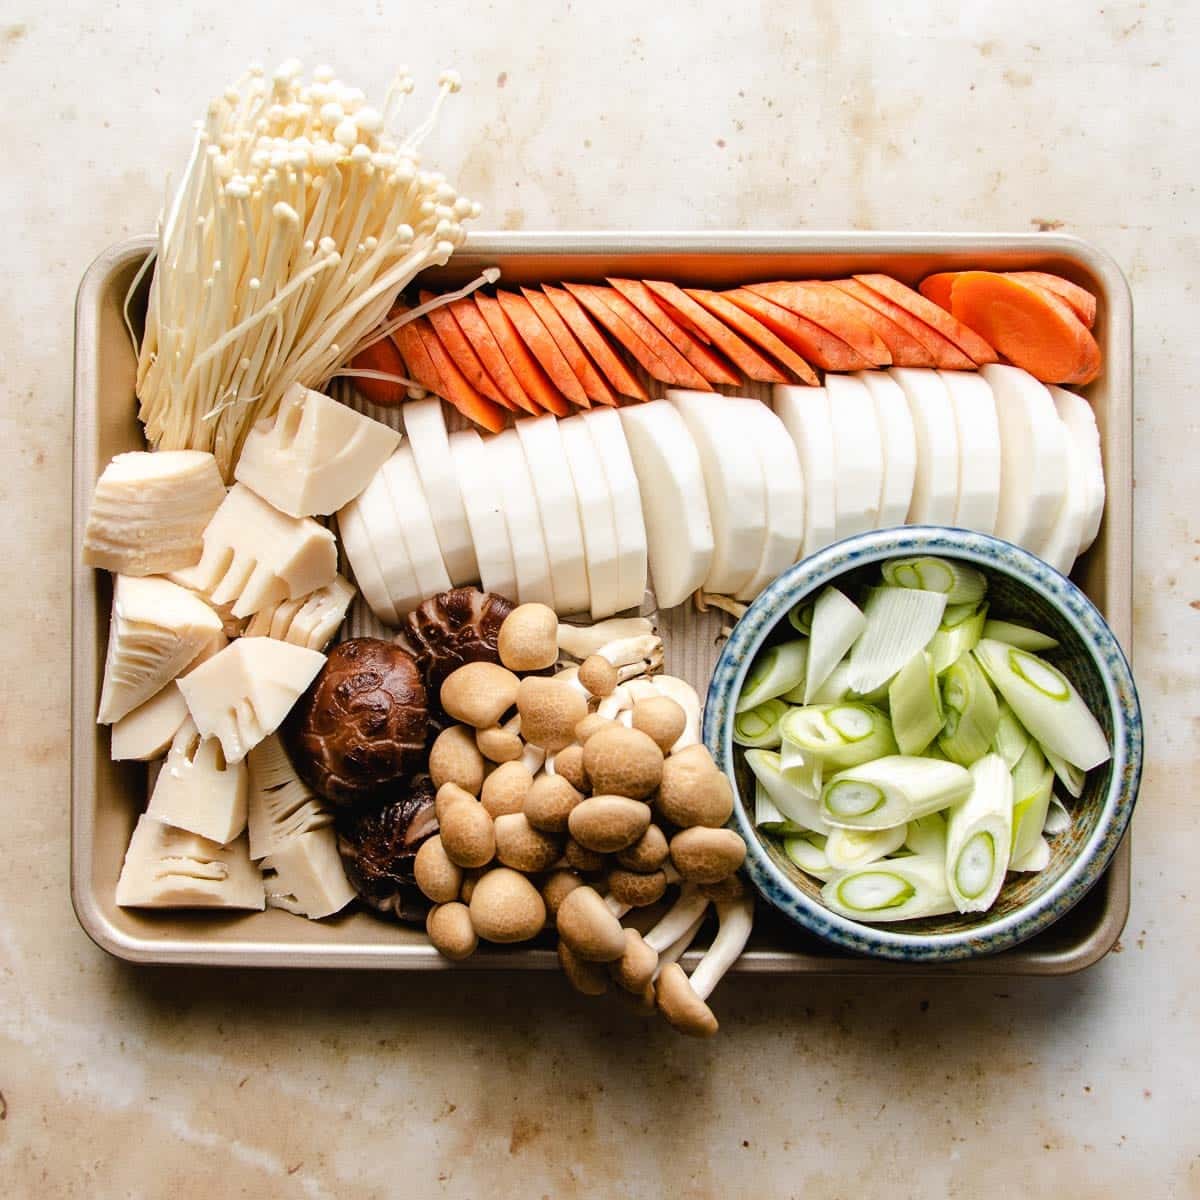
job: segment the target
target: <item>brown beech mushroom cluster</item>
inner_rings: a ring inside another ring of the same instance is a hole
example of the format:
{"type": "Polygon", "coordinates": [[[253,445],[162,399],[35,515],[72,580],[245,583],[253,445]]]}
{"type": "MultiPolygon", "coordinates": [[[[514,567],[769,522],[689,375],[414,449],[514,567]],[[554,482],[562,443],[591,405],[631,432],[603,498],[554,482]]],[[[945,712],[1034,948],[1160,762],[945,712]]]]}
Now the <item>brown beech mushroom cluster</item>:
{"type": "Polygon", "coordinates": [[[528,604],[512,609],[495,634],[499,661],[466,661],[444,677],[436,702],[453,722],[433,742],[429,761],[440,831],[421,845],[413,868],[417,884],[432,905],[426,925],[431,942],[448,958],[459,960],[473,953],[479,942],[510,943],[530,940],[551,926],[557,935],[559,960],[571,984],[589,996],[614,989],[688,1034],[709,1035],[717,1028],[706,997],[745,944],[752,907],[736,875],[746,856],[741,837],[724,827],[734,804],[730,784],[699,740],[699,700],[686,682],[661,676],[662,644],[641,618],[600,623],[588,629],[562,625],[546,606],[528,604]],[[715,904],[720,922],[711,947],[690,980],[677,963],[715,904]],[[663,915],[646,933],[623,924],[624,917],[665,901],[663,915]],[[547,676],[564,651],[579,661],[547,676]]]}

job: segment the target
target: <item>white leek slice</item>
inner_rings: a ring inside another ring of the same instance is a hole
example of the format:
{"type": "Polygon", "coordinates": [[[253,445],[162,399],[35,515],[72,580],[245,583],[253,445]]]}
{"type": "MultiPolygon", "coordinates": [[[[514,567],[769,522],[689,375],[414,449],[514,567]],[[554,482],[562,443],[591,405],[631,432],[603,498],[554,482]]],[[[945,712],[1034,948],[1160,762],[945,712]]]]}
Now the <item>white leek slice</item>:
{"type": "Polygon", "coordinates": [[[954,524],[962,528],[990,534],[994,531],[999,508],[1001,481],[1001,455],[999,426],[994,395],[986,379],[976,372],[940,371],[940,375],[947,388],[953,408],[959,449],[958,497],[954,524]]]}
{"type": "Polygon", "coordinates": [[[1056,836],[1069,830],[1072,822],[1069,810],[1058,797],[1052,795],[1047,811],[1043,829],[1043,836],[1056,836]]]}
{"type": "Polygon", "coordinates": [[[772,393],[773,406],[796,447],[806,490],[805,529],[802,553],[807,556],[833,542],[836,536],[836,481],[829,399],[825,388],[776,384],[772,393]]]}
{"type": "Polygon", "coordinates": [[[912,501],[908,513],[908,524],[953,524],[958,500],[959,452],[955,415],[946,385],[935,370],[920,368],[893,368],[888,373],[900,386],[905,393],[913,423],[917,452],[912,501]]]}
{"type": "Polygon", "coordinates": [[[947,817],[946,876],[951,895],[959,912],[984,912],[995,902],[1004,881],[1012,842],[1013,779],[1000,755],[988,754],[977,761],[969,768],[973,786],[967,798],[949,810],[947,817]]]}
{"type": "Polygon", "coordinates": [[[824,383],[828,394],[833,442],[834,467],[836,474],[835,501],[835,536],[837,540],[878,527],[884,476],[883,443],[874,399],[864,383],[853,376],[829,373],[824,383]]]}
{"type": "Polygon", "coordinates": [[[840,703],[831,705],[809,706],[791,709],[781,719],[779,729],[785,750],[781,757],[787,770],[791,749],[795,749],[806,764],[812,759],[819,761],[823,769],[837,771],[897,752],[891,724],[885,712],[864,703],[840,703]]]}
{"type": "MultiPolygon", "coordinates": [[[[848,661],[843,659],[828,676],[812,697],[812,704],[835,704],[845,700],[854,698],[849,682],[851,669],[848,661]]],[[[801,705],[805,703],[804,688],[800,687],[786,694],[782,698],[790,703],[801,705]]]]}
{"type": "Polygon", "coordinates": [[[1062,502],[1052,527],[1039,553],[1042,559],[1065,575],[1070,573],[1078,553],[1079,545],[1084,541],[1084,528],[1090,517],[1091,496],[1089,483],[1086,476],[1087,469],[1082,454],[1069,434],[1065,437],[1066,485],[1062,502]]]}
{"type": "Polygon", "coordinates": [[[866,619],[861,610],[840,591],[832,587],[826,587],[818,597],[814,606],[805,689],[805,703],[812,703],[817,691],[844,657],[866,626],[866,619]]]}
{"type": "Polygon", "coordinates": [[[1052,794],[1054,775],[1036,744],[1031,742],[1023,756],[1012,769],[1013,790],[1012,859],[1014,863],[1025,859],[1035,847],[1043,831],[1052,794]]]}
{"type": "Polygon", "coordinates": [[[783,843],[784,852],[790,861],[807,874],[824,882],[834,877],[838,873],[830,863],[824,851],[825,839],[818,834],[785,837],[783,843]]]}
{"type": "Polygon", "coordinates": [[[973,653],[1026,729],[1037,741],[1070,763],[1086,771],[1107,761],[1112,756],[1103,729],[1069,679],[1054,666],[1030,653],[994,640],[982,639],[973,653]]]}
{"type": "MultiPolygon", "coordinates": [[[[402,445],[379,471],[390,496],[416,581],[417,594],[401,603],[401,597],[393,596],[397,609],[401,614],[418,605],[427,597],[448,589],[452,581],[438,539],[433,513],[418,472],[411,444],[402,445]]],[[[469,532],[462,535],[469,540],[469,532]]]]}
{"type": "Polygon", "coordinates": [[[940,691],[931,655],[923,650],[917,652],[892,680],[888,692],[893,731],[896,743],[901,753],[907,755],[919,755],[926,749],[943,727],[945,720],[940,691]]]}
{"type": "Polygon", "coordinates": [[[912,589],[943,594],[947,605],[978,604],[987,592],[987,581],[982,572],[965,564],[932,555],[892,559],[884,563],[881,572],[885,582],[893,587],[912,589]]]}
{"type": "Polygon", "coordinates": [[[549,561],[532,481],[518,436],[514,430],[509,429],[489,439],[485,444],[490,460],[490,476],[503,498],[507,528],[514,562],[519,603],[537,602],[554,607],[554,598],[549,561]]]}
{"type": "Polygon", "coordinates": [[[941,679],[942,700],[945,711],[945,723],[938,740],[939,747],[949,760],[967,767],[986,755],[993,744],[999,728],[999,706],[987,678],[972,655],[964,655],[949,667],[941,679]]]}
{"type": "MultiPolygon", "coordinates": [[[[593,440],[580,416],[560,421],[560,436],[577,495],[586,560],[593,620],[602,620],[619,611],[622,598],[620,585],[621,551],[618,543],[612,495],[593,440]]],[[[515,585],[512,591],[500,594],[515,595],[515,585]]]]}
{"type": "Polygon", "coordinates": [[[733,723],[732,735],[734,743],[745,747],[773,749],[781,743],[780,720],[789,710],[789,706],[780,699],[770,699],[750,709],[736,713],[733,723]]]}
{"type": "Polygon", "coordinates": [[[946,850],[947,832],[946,815],[942,812],[936,812],[910,822],[906,827],[905,846],[917,855],[934,855],[944,859],[946,850]]]}
{"type": "Polygon", "coordinates": [[[866,386],[874,401],[879,424],[883,453],[883,473],[878,528],[888,528],[904,524],[911,504],[917,461],[916,441],[912,418],[904,393],[895,380],[882,371],[862,371],[853,376],[866,386]]]}
{"type": "Polygon", "coordinates": [[[741,713],[792,690],[804,681],[809,654],[809,643],[807,639],[795,639],[768,647],[757,656],[746,675],[734,711],[741,713]]]}
{"type": "Polygon", "coordinates": [[[745,752],[745,761],[777,808],[787,818],[803,828],[824,834],[828,832],[829,825],[820,814],[819,791],[814,795],[788,778],[782,767],[780,755],[770,750],[752,749],[745,752]]]}
{"type": "Polygon", "coordinates": [[[871,589],[863,609],[865,625],[850,654],[850,685],[856,693],[867,694],[884,685],[919,651],[925,647],[937,632],[948,600],[943,593],[903,587],[879,587],[871,589]]]}
{"type": "Polygon", "coordinates": [[[1011,770],[1024,754],[1030,742],[1029,736],[1005,700],[1001,696],[998,700],[998,720],[997,731],[993,741],[993,749],[1003,758],[1011,770]]]}
{"type": "Polygon", "coordinates": [[[967,770],[957,764],[924,757],[893,755],[841,771],[823,785],[820,814],[830,826],[868,830],[891,828],[946,808],[964,798],[971,788],[971,778],[967,770]]]}
{"type": "Polygon", "coordinates": [[[900,849],[905,842],[906,826],[901,825],[888,830],[862,831],[833,828],[826,839],[825,854],[831,866],[840,871],[851,870],[879,860],[900,849]]]}
{"type": "Polygon", "coordinates": [[[1064,759],[1052,750],[1048,750],[1043,746],[1043,753],[1060,781],[1070,796],[1076,798],[1081,797],[1086,777],[1086,773],[1064,759]]]}
{"type": "Polygon", "coordinates": [[[755,800],[754,821],[756,828],[778,835],[789,835],[803,832],[803,827],[786,817],[774,803],[761,781],[755,779],[755,800]]]}
{"type": "Polygon", "coordinates": [[[938,629],[928,647],[935,673],[941,674],[964,654],[973,649],[983,635],[989,605],[984,602],[978,605],[948,605],[938,629]]]}
{"type": "Polygon", "coordinates": [[[1009,869],[1015,872],[1039,872],[1045,869],[1049,864],[1051,856],[1051,851],[1048,843],[1044,837],[1038,837],[1026,854],[1020,858],[1015,858],[1010,862],[1009,869]]]}
{"type": "Polygon", "coordinates": [[[174,827],[186,830],[223,846],[237,838],[246,827],[248,779],[245,763],[227,763],[218,740],[214,738],[202,739],[193,721],[189,717],[175,736],[163,767],[157,777],[147,810],[150,815],[174,827]]]}
{"type": "Polygon", "coordinates": [[[1030,652],[1037,652],[1055,649],[1059,646],[1058,640],[1037,630],[1019,624],[997,619],[989,619],[985,622],[981,637],[1003,642],[1030,652]]]}
{"type": "Polygon", "coordinates": [[[980,369],[993,391],[999,420],[1002,459],[1001,496],[995,531],[997,536],[1041,554],[1063,501],[1067,479],[1066,432],[1046,387],[1021,368],[990,363],[980,369]]]}
{"type": "Polygon", "coordinates": [[[828,907],[846,918],[871,923],[891,922],[946,914],[956,910],[946,883],[944,861],[939,857],[911,856],[871,864],[835,877],[822,888],[822,898],[828,907]]]}
{"type": "Polygon", "coordinates": [[[1075,553],[1080,556],[1092,545],[1098,533],[1104,510],[1106,490],[1099,432],[1094,411],[1088,401],[1079,394],[1051,385],[1048,389],[1058,414],[1064,424],[1068,439],[1074,445],[1083,474],[1082,479],[1087,497],[1079,544],[1075,553]]]}
{"type": "Polygon", "coordinates": [[[517,595],[516,575],[499,482],[490,474],[488,457],[479,434],[472,429],[452,433],[448,440],[476,558],[482,590],[511,598],[517,595]]]}

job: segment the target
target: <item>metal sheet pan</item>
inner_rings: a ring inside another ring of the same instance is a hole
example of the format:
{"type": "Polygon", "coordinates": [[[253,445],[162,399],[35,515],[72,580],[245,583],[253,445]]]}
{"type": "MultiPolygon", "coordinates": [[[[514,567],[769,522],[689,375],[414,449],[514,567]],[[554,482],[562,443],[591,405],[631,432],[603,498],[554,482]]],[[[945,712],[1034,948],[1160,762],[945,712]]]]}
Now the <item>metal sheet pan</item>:
{"type": "MultiPolygon", "coordinates": [[[[127,288],[152,245],[149,237],[119,243],[100,256],[83,277],[76,305],[73,524],[74,528],[71,849],[71,896],[82,928],[106,951],[133,962],[219,965],[430,970],[448,968],[418,929],[402,929],[361,912],[310,923],[278,910],[233,916],[123,910],[114,903],[114,889],[129,836],[145,798],[145,765],[110,762],[107,730],[95,724],[111,597],[108,574],[80,567],[79,549],[94,481],[113,454],[143,446],[133,395],[134,364],[122,313],[127,288]]],[[[1096,334],[1105,355],[1105,371],[1087,392],[1100,420],[1109,498],[1099,540],[1073,573],[1104,614],[1128,652],[1131,641],[1132,521],[1132,313],[1128,287],[1118,267],[1103,251],[1075,238],[1053,235],[774,232],[754,233],[546,233],[474,234],[433,284],[462,282],[487,265],[500,265],[507,283],[602,279],[606,276],[663,277],[694,285],[725,286],[765,278],[835,277],[859,271],[883,271],[912,283],[931,271],[971,268],[1051,270],[1075,279],[1100,297],[1096,334]]],[[[1115,944],[1128,914],[1131,854],[1126,840],[1104,878],[1071,914],[1030,942],[1005,954],[943,966],[916,967],[843,955],[764,912],[737,970],[762,973],[851,974],[1058,975],[1080,970],[1101,959],[1115,944]]],[[[711,634],[682,608],[665,617],[673,670],[702,674],[714,655],[711,634]]],[[[483,951],[465,964],[474,969],[550,969],[557,961],[548,948],[483,951]]]]}

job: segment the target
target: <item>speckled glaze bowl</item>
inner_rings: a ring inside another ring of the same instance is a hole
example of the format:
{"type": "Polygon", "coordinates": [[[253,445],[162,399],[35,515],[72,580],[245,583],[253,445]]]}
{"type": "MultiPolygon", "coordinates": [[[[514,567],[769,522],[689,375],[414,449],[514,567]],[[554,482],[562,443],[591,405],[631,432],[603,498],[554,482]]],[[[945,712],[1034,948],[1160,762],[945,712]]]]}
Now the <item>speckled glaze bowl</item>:
{"type": "Polygon", "coordinates": [[[734,823],[748,845],[746,874],[763,898],[805,930],[854,953],[912,962],[944,962],[998,952],[1028,939],[1068,912],[1100,878],[1127,828],[1137,796],[1142,766],[1143,734],[1139,703],[1128,661],[1099,611],[1073,583],[1029,552],[994,537],[946,527],[913,526],[869,532],[835,543],[787,570],[762,593],[735,626],[718,660],[707,696],[703,736],[715,758],[735,782],[734,823]],[[820,883],[801,872],[784,854],[780,841],[756,831],[753,821],[753,778],[731,736],[735,704],[748,668],[764,645],[796,636],[785,618],[794,605],[832,583],[849,592],[878,577],[879,563],[907,555],[937,555],[970,563],[988,576],[990,616],[1016,621],[1049,633],[1061,642],[1050,658],[1070,678],[1101,723],[1112,749],[1112,761],[1089,773],[1082,797],[1069,802],[1071,829],[1051,839],[1051,864],[1042,872],[1009,876],[995,905],[985,914],[952,914],[908,922],[871,926],[836,915],[821,902],[820,883]]]}

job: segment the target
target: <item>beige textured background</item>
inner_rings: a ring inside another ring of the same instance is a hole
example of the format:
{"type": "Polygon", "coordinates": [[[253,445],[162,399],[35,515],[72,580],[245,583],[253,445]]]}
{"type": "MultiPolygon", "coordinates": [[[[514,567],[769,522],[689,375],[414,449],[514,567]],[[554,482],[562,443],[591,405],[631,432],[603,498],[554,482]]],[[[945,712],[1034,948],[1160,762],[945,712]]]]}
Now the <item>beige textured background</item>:
{"type": "Polygon", "coordinates": [[[0,536],[6,638],[0,643],[3,847],[0,863],[0,1195],[23,1197],[753,1196],[1200,1197],[1195,737],[1200,733],[1197,645],[1200,593],[1194,376],[1200,367],[1196,319],[1200,8],[1186,0],[1010,0],[699,2],[335,4],[160,6],[7,0],[0,15],[0,211],[5,285],[0,295],[0,536]],[[105,957],[77,929],[67,896],[67,718],[71,304],[82,268],[109,241],[151,228],[168,168],[177,172],[204,101],[254,57],[270,63],[294,53],[378,92],[394,63],[410,62],[428,88],[442,66],[457,65],[469,86],[448,111],[431,156],[486,206],[483,225],[511,228],[752,228],[1067,229],[1098,241],[1124,265],[1133,286],[1138,327],[1136,664],[1149,719],[1150,764],[1136,825],[1134,907],[1121,952],[1077,979],[970,983],[728,980],[716,997],[724,1031],[714,1044],[694,1044],[571,997],[558,979],[135,970],[105,957]]]}

